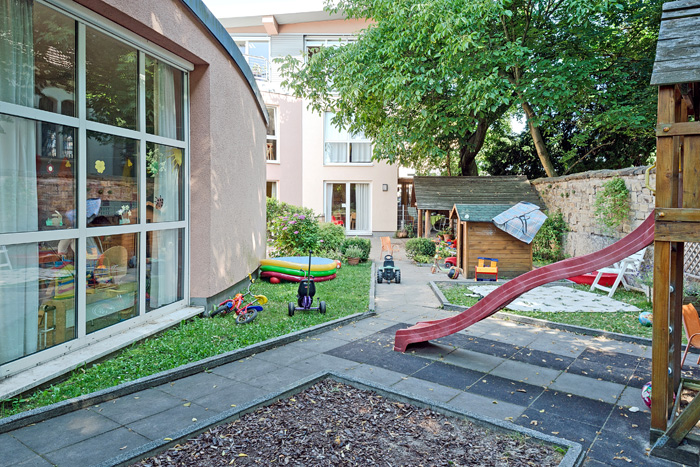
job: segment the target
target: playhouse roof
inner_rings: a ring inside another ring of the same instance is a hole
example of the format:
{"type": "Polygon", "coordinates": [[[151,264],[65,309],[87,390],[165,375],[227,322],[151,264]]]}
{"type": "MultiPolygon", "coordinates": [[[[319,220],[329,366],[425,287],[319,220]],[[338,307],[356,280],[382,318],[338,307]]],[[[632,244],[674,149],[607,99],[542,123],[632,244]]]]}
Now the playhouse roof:
{"type": "Polygon", "coordinates": [[[512,205],[508,205],[462,204],[456,204],[450,214],[450,217],[454,217],[455,213],[459,221],[464,222],[492,222],[492,219],[512,207],[512,205]]]}
{"type": "Polygon", "coordinates": [[[447,177],[428,176],[424,177],[414,177],[414,186],[416,201],[416,207],[419,209],[435,211],[450,211],[455,204],[476,205],[505,205],[512,206],[522,201],[526,201],[542,206],[542,202],[537,192],[530,184],[526,176],[495,176],[473,177],[447,177]]]}
{"type": "Polygon", "coordinates": [[[681,0],[664,3],[655,59],[651,80],[651,85],[667,85],[681,83],[687,83],[700,81],[700,37],[697,33],[700,29],[700,0],[681,0]]]}

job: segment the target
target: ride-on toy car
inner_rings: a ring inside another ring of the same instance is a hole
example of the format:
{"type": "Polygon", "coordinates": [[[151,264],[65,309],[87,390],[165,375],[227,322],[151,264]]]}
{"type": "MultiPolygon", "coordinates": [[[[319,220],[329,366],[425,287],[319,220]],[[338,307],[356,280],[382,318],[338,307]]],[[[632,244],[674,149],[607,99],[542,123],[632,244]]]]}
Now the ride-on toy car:
{"type": "Polygon", "coordinates": [[[291,302],[288,303],[288,313],[290,317],[294,315],[295,311],[308,310],[316,311],[317,310],[323,315],[326,311],[326,302],[319,300],[317,307],[313,307],[313,299],[316,292],[315,283],[311,273],[311,256],[312,252],[310,249],[309,254],[309,268],[305,272],[303,280],[299,282],[299,285],[297,293],[297,303],[291,302]]]}
{"type": "Polygon", "coordinates": [[[394,264],[393,255],[385,255],[384,260],[383,267],[377,270],[377,283],[381,283],[385,280],[388,284],[393,280],[398,284],[401,280],[401,276],[400,269],[396,268],[394,264]]]}

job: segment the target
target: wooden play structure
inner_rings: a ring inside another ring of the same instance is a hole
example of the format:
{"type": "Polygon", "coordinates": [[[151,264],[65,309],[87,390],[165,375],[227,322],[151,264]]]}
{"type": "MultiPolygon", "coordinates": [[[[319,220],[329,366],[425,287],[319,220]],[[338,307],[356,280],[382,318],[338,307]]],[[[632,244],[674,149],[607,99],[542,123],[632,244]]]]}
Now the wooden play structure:
{"type": "Polygon", "coordinates": [[[700,444],[700,437],[690,432],[700,420],[700,398],[695,397],[678,416],[680,396],[674,399],[674,394],[680,395],[684,388],[695,390],[700,389],[700,382],[682,378],[681,363],[683,326],[682,321],[684,242],[700,242],[700,42],[697,38],[697,32],[700,28],[700,0],[682,0],[664,4],[656,56],[651,84],[658,86],[656,193],[654,249],[654,285],[651,428],[652,454],[687,464],[698,465],[700,444]]]}
{"type": "Polygon", "coordinates": [[[457,241],[457,266],[463,270],[468,279],[475,278],[475,269],[480,257],[499,258],[499,275],[505,277],[515,277],[532,269],[532,245],[519,240],[500,229],[492,222],[493,218],[511,207],[510,205],[487,205],[455,204],[450,212],[449,220],[456,224],[455,237],[457,241]]]}
{"type": "Polygon", "coordinates": [[[522,201],[526,201],[540,206],[544,205],[537,192],[530,184],[525,176],[500,176],[478,177],[447,176],[443,177],[431,176],[415,177],[413,187],[418,220],[418,237],[429,237],[432,227],[431,216],[435,214],[443,214],[446,219],[455,204],[486,205],[507,205],[512,206],[522,201]]]}

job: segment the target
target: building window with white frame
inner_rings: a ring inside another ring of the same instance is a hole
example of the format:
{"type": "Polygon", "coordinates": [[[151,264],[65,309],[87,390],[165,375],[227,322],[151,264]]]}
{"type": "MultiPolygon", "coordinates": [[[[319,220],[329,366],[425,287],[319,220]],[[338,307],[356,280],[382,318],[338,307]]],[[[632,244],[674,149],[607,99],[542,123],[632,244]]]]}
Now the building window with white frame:
{"type": "Polygon", "coordinates": [[[233,38],[236,44],[248,63],[256,79],[268,80],[270,73],[270,45],[269,40],[261,38],[259,39],[253,39],[233,38]]]}
{"type": "Polygon", "coordinates": [[[372,142],[361,133],[353,134],[344,129],[340,129],[331,122],[335,114],[331,112],[325,112],[324,117],[324,164],[328,165],[333,164],[370,164],[372,155],[372,142]]]}
{"type": "Polygon", "coordinates": [[[266,184],[266,196],[267,198],[278,199],[278,182],[276,181],[267,181],[266,184]]]}
{"type": "Polygon", "coordinates": [[[266,162],[278,162],[278,132],[279,134],[278,125],[278,111],[277,107],[268,106],[267,109],[269,117],[269,121],[267,127],[266,154],[266,162]]]}
{"type": "Polygon", "coordinates": [[[76,18],[44,1],[15,0],[0,9],[0,23],[11,26],[0,39],[0,74],[0,366],[72,340],[84,340],[87,335],[122,323],[168,305],[183,306],[185,297],[184,248],[188,238],[185,214],[187,153],[186,106],[187,73],[130,40],[122,40],[110,25],[76,18]]]}

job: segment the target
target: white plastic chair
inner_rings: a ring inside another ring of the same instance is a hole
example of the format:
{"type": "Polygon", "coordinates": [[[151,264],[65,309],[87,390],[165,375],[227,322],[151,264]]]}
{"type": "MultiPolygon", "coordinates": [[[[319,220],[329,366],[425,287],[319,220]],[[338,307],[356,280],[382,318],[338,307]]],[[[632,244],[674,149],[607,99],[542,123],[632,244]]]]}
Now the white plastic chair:
{"type": "Polygon", "coordinates": [[[644,257],[645,250],[644,249],[624,259],[610,267],[598,269],[598,273],[591,286],[590,291],[597,289],[609,292],[607,297],[612,297],[620,283],[621,283],[626,290],[630,290],[631,286],[625,279],[625,274],[631,274],[636,275],[639,273],[639,269],[644,257]],[[617,274],[617,276],[611,287],[602,286],[598,283],[604,273],[617,274]]]}

